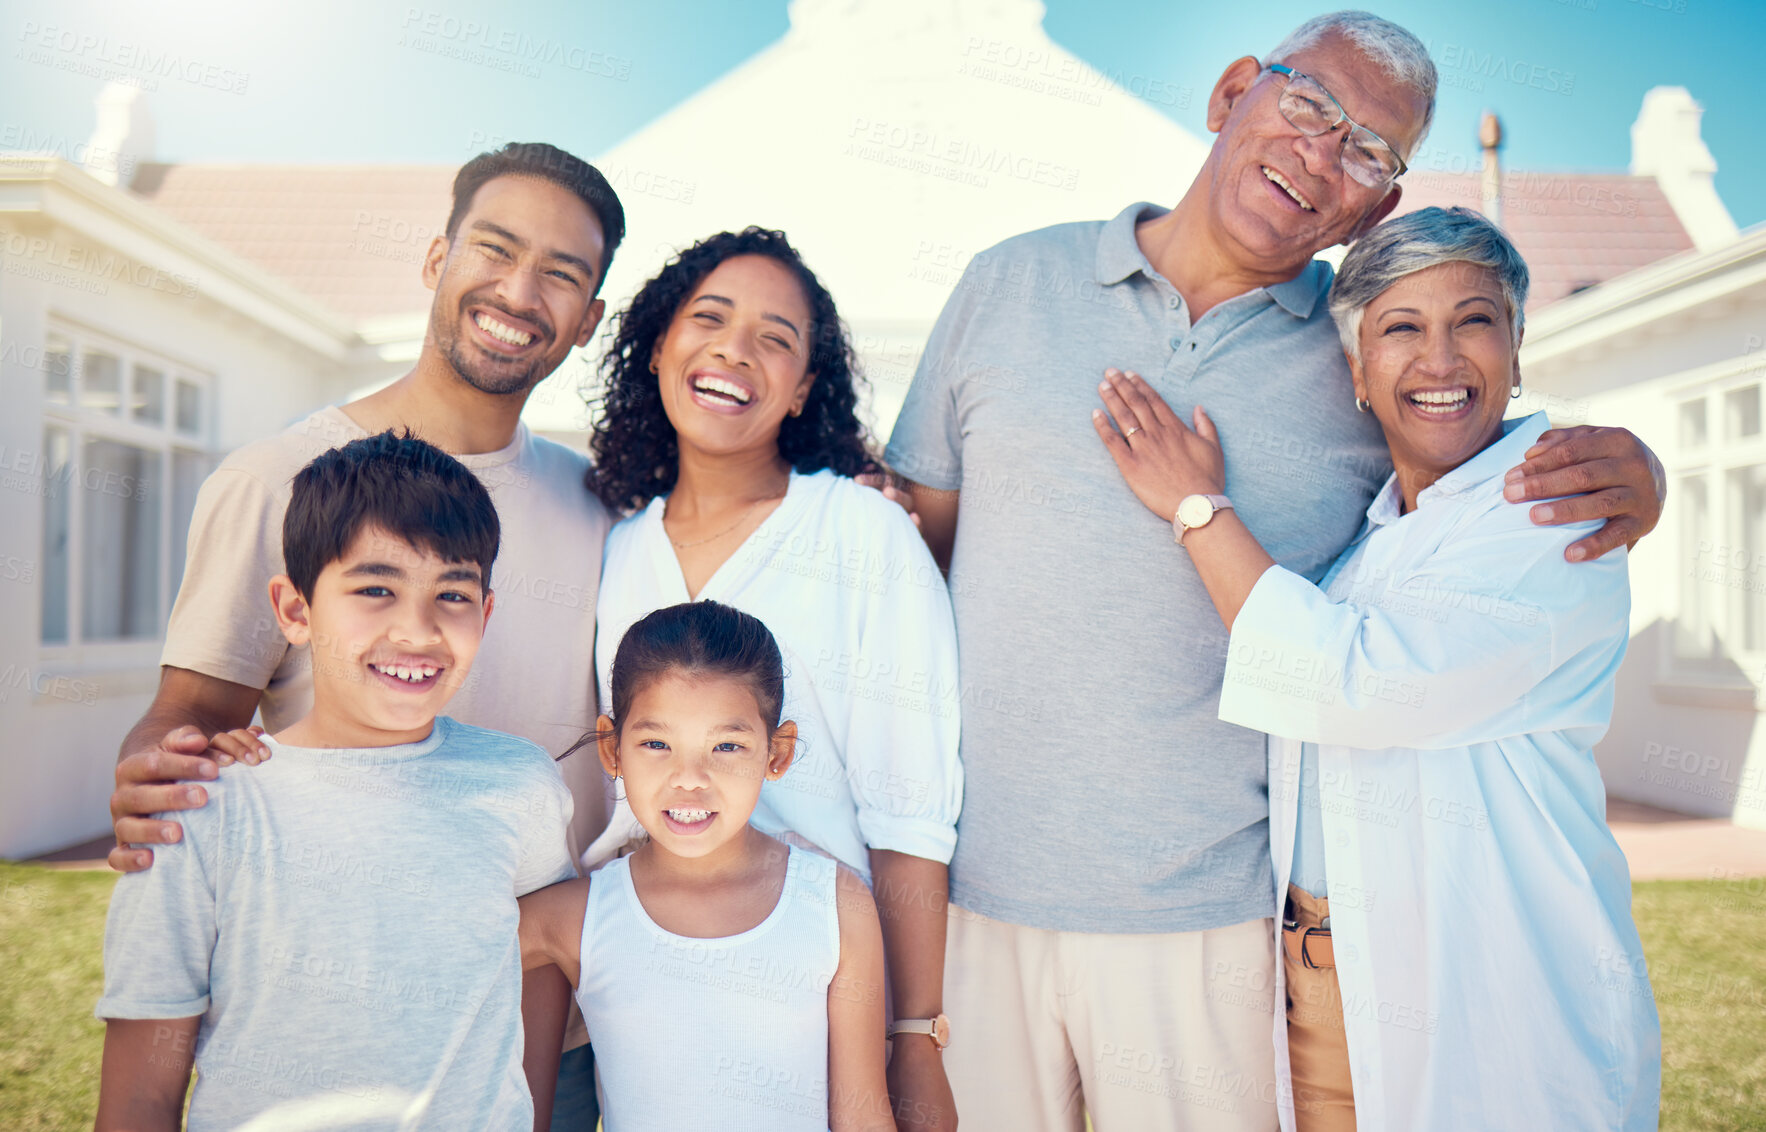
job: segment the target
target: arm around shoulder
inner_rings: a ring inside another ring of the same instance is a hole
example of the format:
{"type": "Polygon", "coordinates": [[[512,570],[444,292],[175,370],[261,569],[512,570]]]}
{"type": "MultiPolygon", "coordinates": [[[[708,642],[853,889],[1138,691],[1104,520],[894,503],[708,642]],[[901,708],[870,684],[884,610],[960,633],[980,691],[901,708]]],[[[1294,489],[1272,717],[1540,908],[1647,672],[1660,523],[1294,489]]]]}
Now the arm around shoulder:
{"type": "Polygon", "coordinates": [[[959,508],[960,490],[940,490],[910,481],[905,482],[913,510],[919,517],[920,533],[940,570],[948,575],[954,542],[959,508]]]}
{"type": "Polygon", "coordinates": [[[1601,557],[1618,546],[1632,546],[1655,527],[1663,511],[1667,490],[1665,470],[1652,450],[1627,429],[1587,425],[1547,430],[1526,454],[1524,462],[1509,473],[1508,498],[1515,502],[1551,500],[1529,508],[1532,521],[1548,526],[1600,519],[1606,520],[1599,528],[1564,548],[1565,560],[1578,562],[1601,557]]]}
{"type": "Polygon", "coordinates": [[[554,963],[562,969],[572,987],[581,985],[580,955],[583,924],[591,881],[586,877],[556,883],[519,897],[520,919],[519,935],[524,973],[554,963]]]}
{"type": "Polygon", "coordinates": [[[832,1132],[892,1132],[895,1126],[891,1113],[885,1073],[884,968],[882,933],[875,904],[865,883],[844,866],[837,866],[836,894],[840,950],[839,965],[828,989],[829,1055],[829,1119],[832,1132]]]}

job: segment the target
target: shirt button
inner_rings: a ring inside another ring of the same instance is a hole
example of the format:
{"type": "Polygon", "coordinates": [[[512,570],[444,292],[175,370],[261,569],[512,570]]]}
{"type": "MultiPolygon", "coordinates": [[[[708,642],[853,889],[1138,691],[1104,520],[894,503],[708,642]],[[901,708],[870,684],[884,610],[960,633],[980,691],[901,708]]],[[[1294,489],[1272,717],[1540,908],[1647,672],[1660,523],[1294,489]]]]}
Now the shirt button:
{"type": "Polygon", "coordinates": [[[1175,296],[1169,299],[1169,305],[1171,309],[1178,309],[1181,305],[1181,300],[1175,296]]]}
{"type": "Polygon", "coordinates": [[[1175,337],[1170,340],[1171,347],[1175,350],[1181,348],[1183,342],[1182,338],[1175,337]]]}

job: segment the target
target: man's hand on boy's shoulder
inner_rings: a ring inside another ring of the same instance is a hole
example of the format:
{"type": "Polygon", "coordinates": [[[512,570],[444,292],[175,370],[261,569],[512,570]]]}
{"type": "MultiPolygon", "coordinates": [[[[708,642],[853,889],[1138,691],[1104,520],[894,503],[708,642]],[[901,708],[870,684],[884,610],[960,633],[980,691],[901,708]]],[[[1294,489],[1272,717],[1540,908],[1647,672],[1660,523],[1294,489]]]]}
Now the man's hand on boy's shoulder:
{"type": "Polygon", "coordinates": [[[218,775],[218,761],[210,751],[210,738],[194,725],[185,725],[169,731],[153,745],[130,752],[119,761],[115,770],[116,788],[109,800],[117,846],[109,855],[109,865],[122,872],[143,870],[152,864],[152,851],[133,845],[153,843],[176,843],[183,833],[178,823],[150,818],[156,813],[197,808],[207,803],[207,791],[200,786],[190,785],[191,780],[212,780],[218,775]]]}
{"type": "Polygon", "coordinates": [[[165,811],[197,808],[207,803],[207,790],[188,783],[192,779],[215,779],[219,768],[240,762],[255,766],[271,757],[271,749],[260,740],[264,730],[256,725],[207,737],[194,725],[184,725],[166,734],[157,744],[122,758],[116,769],[117,787],[110,800],[117,845],[109,855],[109,865],[120,872],[140,871],[152,865],[152,850],[129,846],[134,841],[178,842],[182,828],[175,822],[152,819],[149,815],[165,811]]]}
{"type": "Polygon", "coordinates": [[[252,765],[261,758],[252,747],[267,751],[253,734],[238,740],[238,732],[246,729],[257,708],[261,690],[173,666],[164,666],[154,701],[123,742],[115,774],[116,787],[110,805],[117,845],[109,854],[109,865],[121,872],[135,872],[151,866],[153,854],[145,845],[174,843],[181,838],[181,827],[175,822],[151,818],[155,813],[198,808],[207,802],[207,791],[191,782],[216,778],[218,767],[236,759],[252,765]],[[210,746],[215,737],[231,734],[235,737],[218,750],[210,746]]]}

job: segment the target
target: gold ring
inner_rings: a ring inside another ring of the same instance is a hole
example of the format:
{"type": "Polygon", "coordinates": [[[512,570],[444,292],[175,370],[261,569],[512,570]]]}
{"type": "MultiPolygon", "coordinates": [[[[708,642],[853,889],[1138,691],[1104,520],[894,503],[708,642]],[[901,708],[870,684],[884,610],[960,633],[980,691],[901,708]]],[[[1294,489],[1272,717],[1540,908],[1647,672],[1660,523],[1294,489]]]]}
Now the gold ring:
{"type": "Polygon", "coordinates": [[[1125,440],[1131,438],[1136,432],[1143,431],[1140,426],[1134,426],[1127,431],[1124,435],[1125,440]]]}

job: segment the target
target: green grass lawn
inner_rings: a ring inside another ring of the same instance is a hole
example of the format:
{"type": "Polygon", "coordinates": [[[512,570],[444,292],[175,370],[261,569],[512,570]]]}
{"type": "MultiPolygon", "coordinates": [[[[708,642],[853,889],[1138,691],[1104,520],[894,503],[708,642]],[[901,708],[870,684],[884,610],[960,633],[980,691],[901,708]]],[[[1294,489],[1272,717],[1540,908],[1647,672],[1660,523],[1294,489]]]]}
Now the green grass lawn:
{"type": "Polygon", "coordinates": [[[0,1128],[13,1132],[90,1128],[95,1113],[104,1026],[91,1016],[102,986],[102,937],[109,894],[117,876],[111,873],[58,871],[0,862],[0,981],[6,988],[0,996],[0,1128]]]}
{"type": "MultiPolygon", "coordinates": [[[[1664,1047],[1663,1129],[1708,1132],[1766,1131],[1766,880],[1639,883],[1635,888],[1635,912],[1648,958],[1662,1022],[1664,1047]]],[[[65,872],[0,862],[0,1063],[0,1128],[12,1132],[90,1128],[95,1107],[103,1028],[90,1014],[102,984],[101,943],[107,900],[115,876],[107,872],[65,872]]]]}

